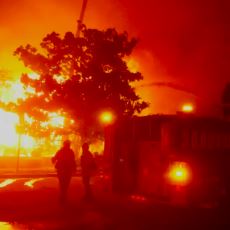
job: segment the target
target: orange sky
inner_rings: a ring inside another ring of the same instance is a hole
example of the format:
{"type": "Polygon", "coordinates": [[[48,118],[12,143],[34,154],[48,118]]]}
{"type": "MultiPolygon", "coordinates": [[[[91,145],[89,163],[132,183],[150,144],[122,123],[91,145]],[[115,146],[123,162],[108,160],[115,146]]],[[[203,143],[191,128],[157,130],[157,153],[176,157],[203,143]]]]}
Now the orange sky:
{"type": "MultiPolygon", "coordinates": [[[[228,74],[225,54],[226,46],[221,44],[225,41],[225,27],[224,22],[230,18],[221,11],[227,6],[217,5],[224,0],[203,1],[193,0],[184,1],[174,0],[137,1],[133,0],[88,0],[85,22],[88,27],[100,28],[114,27],[121,31],[127,30],[133,36],[137,36],[140,40],[134,55],[135,60],[139,69],[144,74],[145,82],[139,83],[146,86],[137,88],[143,98],[152,104],[146,113],[171,113],[177,111],[183,102],[197,102],[197,111],[217,113],[220,108],[218,104],[221,91],[227,78],[222,76],[228,74]]],[[[81,0],[42,0],[38,1],[32,0],[9,0],[0,2],[1,13],[0,18],[0,68],[11,70],[12,76],[17,77],[24,69],[22,65],[12,54],[16,47],[29,43],[37,47],[44,36],[53,30],[62,34],[67,31],[76,31],[76,21],[80,12],[81,0]]]]}

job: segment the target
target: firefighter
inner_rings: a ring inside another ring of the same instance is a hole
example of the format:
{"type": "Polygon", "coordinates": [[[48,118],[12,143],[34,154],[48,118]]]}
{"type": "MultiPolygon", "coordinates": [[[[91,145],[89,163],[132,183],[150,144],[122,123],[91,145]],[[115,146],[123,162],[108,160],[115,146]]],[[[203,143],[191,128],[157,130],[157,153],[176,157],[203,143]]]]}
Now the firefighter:
{"type": "Polygon", "coordinates": [[[57,175],[59,182],[60,194],[59,198],[60,204],[65,204],[67,199],[67,194],[71,178],[76,169],[76,165],[74,152],[73,151],[70,147],[71,143],[69,140],[63,141],[63,145],[61,149],[57,151],[55,155],[52,159],[53,164],[54,164],[57,171],[57,175]]]}
{"type": "Polygon", "coordinates": [[[82,180],[84,187],[85,194],[84,197],[87,200],[91,200],[92,198],[92,191],[90,183],[92,175],[93,175],[96,169],[96,163],[94,158],[92,154],[89,150],[89,146],[88,143],[84,143],[82,146],[81,164],[82,174],[82,180]]]}

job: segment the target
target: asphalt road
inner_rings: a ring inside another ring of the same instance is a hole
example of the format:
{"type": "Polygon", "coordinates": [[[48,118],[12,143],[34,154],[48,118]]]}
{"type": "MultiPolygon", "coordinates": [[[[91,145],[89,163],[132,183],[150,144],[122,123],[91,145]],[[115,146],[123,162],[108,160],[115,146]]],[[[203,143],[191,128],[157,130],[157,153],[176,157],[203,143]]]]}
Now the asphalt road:
{"type": "Polygon", "coordinates": [[[0,230],[20,230],[28,229],[32,230],[79,229],[92,229],[97,230],[106,229],[118,230],[139,229],[185,229],[183,230],[192,229],[196,230],[201,229],[230,229],[230,211],[226,209],[196,208],[173,206],[143,199],[134,199],[130,197],[114,195],[111,191],[109,181],[104,178],[98,177],[93,180],[94,200],[90,202],[86,202],[82,199],[83,195],[83,189],[80,177],[74,177],[71,184],[69,192],[69,202],[67,206],[63,207],[59,206],[58,202],[58,184],[56,178],[52,177],[48,178],[35,178],[6,178],[0,180],[0,222],[0,230]]]}

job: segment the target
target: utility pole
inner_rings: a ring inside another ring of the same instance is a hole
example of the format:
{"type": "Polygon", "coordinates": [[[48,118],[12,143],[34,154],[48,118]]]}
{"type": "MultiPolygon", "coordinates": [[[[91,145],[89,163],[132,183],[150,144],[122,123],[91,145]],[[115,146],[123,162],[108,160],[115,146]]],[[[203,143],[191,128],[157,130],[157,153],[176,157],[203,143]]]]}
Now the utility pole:
{"type": "MultiPolygon", "coordinates": [[[[84,16],[87,4],[87,1],[89,0],[83,0],[82,5],[82,6],[79,19],[77,21],[77,26],[76,35],[75,35],[77,39],[80,35],[80,34],[82,27],[84,16]]],[[[75,64],[74,58],[73,58],[70,71],[70,76],[73,76],[74,74],[74,62],[75,64]]]]}
{"type": "Polygon", "coordinates": [[[89,0],[83,0],[82,5],[82,6],[79,19],[77,22],[78,22],[77,28],[76,37],[79,37],[81,29],[83,22],[85,12],[87,4],[87,1],[89,0]]]}

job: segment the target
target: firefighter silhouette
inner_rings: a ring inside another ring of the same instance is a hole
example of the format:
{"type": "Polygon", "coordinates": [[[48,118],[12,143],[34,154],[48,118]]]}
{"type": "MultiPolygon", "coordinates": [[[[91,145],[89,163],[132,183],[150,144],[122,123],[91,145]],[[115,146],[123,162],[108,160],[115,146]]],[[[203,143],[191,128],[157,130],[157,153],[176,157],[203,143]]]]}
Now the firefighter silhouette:
{"type": "Polygon", "coordinates": [[[94,158],[92,154],[89,150],[89,146],[88,143],[84,143],[82,146],[81,164],[82,176],[82,180],[84,187],[85,194],[84,198],[87,200],[93,199],[92,198],[92,191],[90,183],[93,175],[96,170],[96,163],[94,158]]]}
{"type": "Polygon", "coordinates": [[[54,164],[57,171],[57,176],[59,181],[60,193],[59,200],[61,204],[62,204],[66,203],[68,190],[71,179],[72,176],[76,169],[76,165],[74,152],[73,151],[70,147],[71,143],[69,140],[63,141],[63,145],[60,150],[58,150],[54,157],[52,159],[53,164],[54,164]]]}

